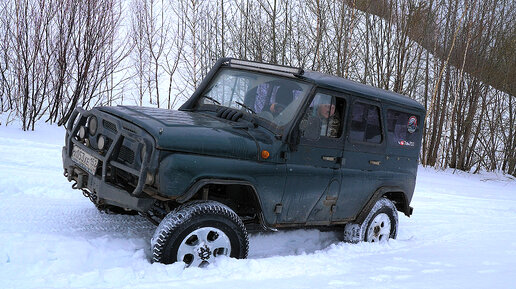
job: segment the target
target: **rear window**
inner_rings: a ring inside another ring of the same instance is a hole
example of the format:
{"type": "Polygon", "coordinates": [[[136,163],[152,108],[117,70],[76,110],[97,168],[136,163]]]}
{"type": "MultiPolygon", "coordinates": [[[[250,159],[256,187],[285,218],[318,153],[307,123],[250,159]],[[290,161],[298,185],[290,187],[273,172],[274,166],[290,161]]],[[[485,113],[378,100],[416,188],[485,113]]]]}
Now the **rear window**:
{"type": "Polygon", "coordinates": [[[380,111],[378,106],[358,102],[354,104],[352,110],[352,117],[349,137],[351,141],[372,143],[377,144],[382,143],[382,131],[380,117],[380,111]]]}
{"type": "Polygon", "coordinates": [[[418,140],[417,135],[419,135],[419,117],[415,115],[407,113],[394,110],[387,110],[387,129],[388,141],[391,146],[398,147],[405,147],[409,148],[418,146],[417,142],[418,140]]]}

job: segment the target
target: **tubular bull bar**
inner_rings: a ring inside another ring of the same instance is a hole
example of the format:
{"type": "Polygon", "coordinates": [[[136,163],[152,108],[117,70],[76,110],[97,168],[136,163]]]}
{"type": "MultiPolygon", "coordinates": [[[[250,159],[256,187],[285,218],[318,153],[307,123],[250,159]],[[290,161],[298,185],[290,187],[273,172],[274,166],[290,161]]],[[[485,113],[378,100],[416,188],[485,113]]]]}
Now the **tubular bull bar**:
{"type": "Polygon", "coordinates": [[[107,114],[97,110],[95,113],[77,107],[72,113],[66,126],[65,147],[63,147],[63,165],[65,169],[65,174],[70,182],[73,179],[77,182],[76,188],[84,189],[84,180],[87,179],[87,188],[92,193],[96,194],[107,203],[138,210],[144,207],[152,205],[152,199],[140,198],[143,194],[143,189],[147,179],[148,168],[150,163],[153,151],[152,141],[124,128],[122,120],[111,117],[107,114]],[[93,115],[97,118],[97,124],[99,127],[103,120],[107,119],[116,126],[116,134],[110,134],[113,138],[105,154],[102,154],[98,151],[86,145],[76,137],[81,126],[85,126],[88,117],[93,115]],[[120,148],[125,138],[127,138],[142,144],[144,153],[139,169],[127,165],[121,162],[116,159],[116,150],[120,148]],[[100,176],[96,173],[92,174],[83,169],[80,164],[71,159],[73,146],[76,146],[100,161],[102,166],[100,176]],[[122,189],[114,184],[109,183],[108,174],[108,168],[111,167],[121,170],[137,177],[137,184],[132,192],[122,189]],[[78,178],[74,178],[75,173],[78,178]]]}

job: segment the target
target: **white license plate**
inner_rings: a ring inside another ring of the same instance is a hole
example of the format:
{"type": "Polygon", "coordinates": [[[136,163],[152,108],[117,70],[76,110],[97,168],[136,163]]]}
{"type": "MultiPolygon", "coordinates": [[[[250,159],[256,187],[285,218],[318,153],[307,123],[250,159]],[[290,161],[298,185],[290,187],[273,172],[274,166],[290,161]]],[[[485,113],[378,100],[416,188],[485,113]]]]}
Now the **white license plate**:
{"type": "Polygon", "coordinates": [[[72,152],[72,160],[79,164],[82,167],[87,170],[87,172],[94,175],[96,171],[98,163],[98,159],[76,146],[74,146],[72,152]]]}

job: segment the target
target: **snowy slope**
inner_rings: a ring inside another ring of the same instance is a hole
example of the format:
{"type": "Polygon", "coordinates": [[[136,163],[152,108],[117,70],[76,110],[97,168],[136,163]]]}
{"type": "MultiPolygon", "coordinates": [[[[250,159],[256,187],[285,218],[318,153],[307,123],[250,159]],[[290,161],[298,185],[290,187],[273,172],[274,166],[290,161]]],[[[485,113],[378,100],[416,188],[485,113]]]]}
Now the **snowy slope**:
{"type": "Polygon", "coordinates": [[[51,126],[40,126],[36,132],[22,132],[12,127],[0,127],[0,272],[1,288],[266,288],[516,288],[516,179],[494,173],[474,175],[450,171],[442,172],[420,167],[415,195],[412,204],[415,213],[410,219],[401,214],[398,239],[385,244],[348,244],[339,242],[339,232],[320,232],[316,230],[300,230],[251,235],[249,260],[223,259],[205,269],[193,268],[184,269],[182,264],[165,265],[149,263],[149,241],[155,227],[139,216],[115,216],[98,213],[92,204],[70,185],[62,175],[61,148],[64,137],[64,129],[51,126]]]}

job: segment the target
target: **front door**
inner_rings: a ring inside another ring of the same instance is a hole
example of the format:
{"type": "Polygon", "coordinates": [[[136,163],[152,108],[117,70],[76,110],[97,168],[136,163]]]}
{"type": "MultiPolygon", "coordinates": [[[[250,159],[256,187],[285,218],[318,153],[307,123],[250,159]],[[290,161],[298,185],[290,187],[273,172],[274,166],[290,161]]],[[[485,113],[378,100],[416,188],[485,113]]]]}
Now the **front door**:
{"type": "Polygon", "coordinates": [[[300,142],[295,151],[289,152],[287,162],[287,180],[281,206],[282,210],[278,217],[278,223],[323,225],[328,224],[335,209],[340,189],[340,171],[343,149],[343,143],[342,132],[344,125],[343,119],[346,112],[346,101],[344,97],[330,91],[319,91],[314,97],[298,126],[300,137],[300,142]]]}

